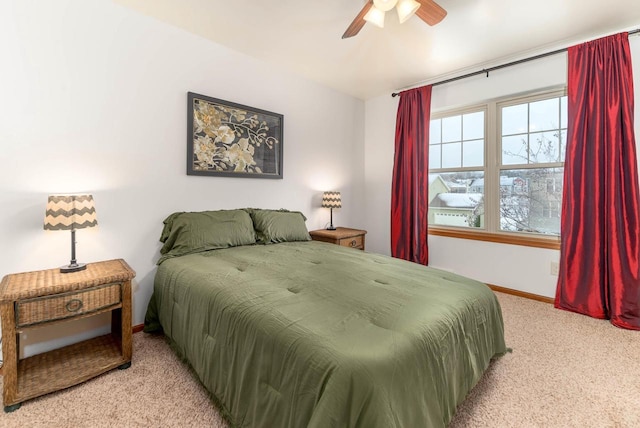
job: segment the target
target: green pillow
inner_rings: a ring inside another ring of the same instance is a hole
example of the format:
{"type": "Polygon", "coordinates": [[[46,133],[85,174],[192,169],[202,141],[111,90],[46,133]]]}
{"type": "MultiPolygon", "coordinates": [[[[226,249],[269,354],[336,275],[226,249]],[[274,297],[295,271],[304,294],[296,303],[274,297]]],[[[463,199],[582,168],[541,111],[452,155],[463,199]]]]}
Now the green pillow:
{"type": "Polygon", "coordinates": [[[190,212],[175,213],[166,218],[164,222],[165,225],[160,240],[164,244],[160,251],[163,255],[158,262],[159,264],[168,258],[215,249],[225,248],[243,245],[256,244],[256,236],[250,215],[244,210],[220,210],[218,211],[190,212]]]}
{"type": "Polygon", "coordinates": [[[264,244],[299,241],[309,241],[311,238],[305,224],[306,217],[300,212],[295,211],[279,210],[249,209],[257,237],[257,242],[264,244]]]}

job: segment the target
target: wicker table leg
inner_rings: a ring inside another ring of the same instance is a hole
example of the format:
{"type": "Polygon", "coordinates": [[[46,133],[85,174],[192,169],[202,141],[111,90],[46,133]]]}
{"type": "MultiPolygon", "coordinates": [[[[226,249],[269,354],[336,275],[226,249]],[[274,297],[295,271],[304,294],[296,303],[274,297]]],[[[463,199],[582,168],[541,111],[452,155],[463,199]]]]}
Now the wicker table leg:
{"type": "Polygon", "coordinates": [[[7,413],[13,412],[21,407],[21,403],[17,403],[17,404],[6,406],[4,406],[4,412],[7,413]]]}

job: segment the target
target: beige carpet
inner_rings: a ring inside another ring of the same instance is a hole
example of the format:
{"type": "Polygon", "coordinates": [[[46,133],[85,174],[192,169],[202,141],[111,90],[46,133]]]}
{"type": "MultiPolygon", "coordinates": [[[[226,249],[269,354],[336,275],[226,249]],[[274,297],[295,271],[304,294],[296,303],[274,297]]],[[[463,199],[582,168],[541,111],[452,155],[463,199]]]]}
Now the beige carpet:
{"type": "MultiPolygon", "coordinates": [[[[507,342],[514,352],[494,362],[458,411],[450,427],[640,427],[640,333],[618,329],[607,322],[557,310],[550,305],[498,293],[504,312],[507,342]]],[[[168,347],[163,339],[137,332],[134,336],[134,355],[132,367],[123,371],[115,370],[77,387],[26,402],[16,412],[0,415],[0,427],[227,427],[212,405],[205,391],[168,347]]]]}

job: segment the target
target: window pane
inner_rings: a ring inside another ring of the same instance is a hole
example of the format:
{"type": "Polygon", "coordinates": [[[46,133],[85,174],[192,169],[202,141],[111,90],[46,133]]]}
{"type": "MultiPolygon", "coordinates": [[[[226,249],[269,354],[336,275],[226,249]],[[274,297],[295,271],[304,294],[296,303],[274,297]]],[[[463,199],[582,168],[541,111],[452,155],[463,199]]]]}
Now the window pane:
{"type": "Polygon", "coordinates": [[[528,131],[527,121],[528,119],[528,104],[521,104],[502,108],[502,135],[506,135],[523,133],[528,131]]]}
{"type": "Polygon", "coordinates": [[[567,119],[567,96],[564,96],[560,98],[561,108],[560,106],[561,112],[561,120],[560,127],[566,129],[567,127],[568,120],[567,119]]]}
{"type": "Polygon", "coordinates": [[[430,121],[429,142],[431,144],[437,144],[441,142],[441,120],[439,119],[435,119],[430,121]]]}
{"type": "Polygon", "coordinates": [[[429,167],[430,169],[434,169],[441,168],[441,145],[433,145],[429,147],[429,167]]]}
{"type": "Polygon", "coordinates": [[[502,170],[500,176],[500,229],[504,231],[521,232],[529,232],[556,235],[560,235],[560,210],[562,198],[562,190],[563,168],[536,168],[538,169],[515,170],[502,170]]]}
{"type": "Polygon", "coordinates": [[[429,224],[433,225],[454,226],[474,228],[484,228],[484,172],[480,171],[464,172],[433,174],[429,174],[429,224]]]}
{"type": "Polygon", "coordinates": [[[551,99],[543,100],[530,103],[529,112],[529,132],[543,131],[546,130],[558,129],[560,120],[559,111],[559,98],[553,98],[551,99]]]}
{"type": "Polygon", "coordinates": [[[463,167],[484,166],[484,140],[474,140],[472,141],[465,141],[463,144],[463,167]]]}
{"type": "Polygon", "coordinates": [[[560,156],[560,161],[563,162],[565,161],[565,157],[567,138],[567,132],[568,131],[564,130],[560,132],[560,152],[561,158],[560,156]]]}
{"type": "Polygon", "coordinates": [[[533,133],[529,135],[529,148],[530,152],[529,157],[529,163],[539,163],[560,162],[560,144],[558,131],[554,132],[549,132],[533,133]]]}
{"type": "Polygon", "coordinates": [[[442,168],[453,168],[461,166],[461,143],[451,143],[447,144],[442,144],[442,168]]]}
{"type": "Polygon", "coordinates": [[[502,165],[527,164],[528,162],[528,145],[527,141],[528,135],[526,134],[511,136],[502,138],[502,165]]]}
{"type": "Polygon", "coordinates": [[[442,118],[442,142],[450,142],[461,141],[461,116],[451,116],[453,117],[442,118]]]}
{"type": "Polygon", "coordinates": [[[463,140],[467,140],[478,139],[484,138],[484,113],[483,111],[477,112],[463,115],[463,140]]]}

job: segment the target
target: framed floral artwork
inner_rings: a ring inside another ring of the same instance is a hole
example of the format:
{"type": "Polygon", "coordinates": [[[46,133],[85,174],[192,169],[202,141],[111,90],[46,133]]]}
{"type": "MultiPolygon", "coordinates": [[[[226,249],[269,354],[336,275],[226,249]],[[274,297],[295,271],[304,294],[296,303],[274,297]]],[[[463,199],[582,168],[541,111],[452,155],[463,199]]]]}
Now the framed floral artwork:
{"type": "Polygon", "coordinates": [[[283,175],[282,171],[283,147],[283,115],[206,96],[188,92],[187,175],[195,175],[281,179],[283,175]]]}

